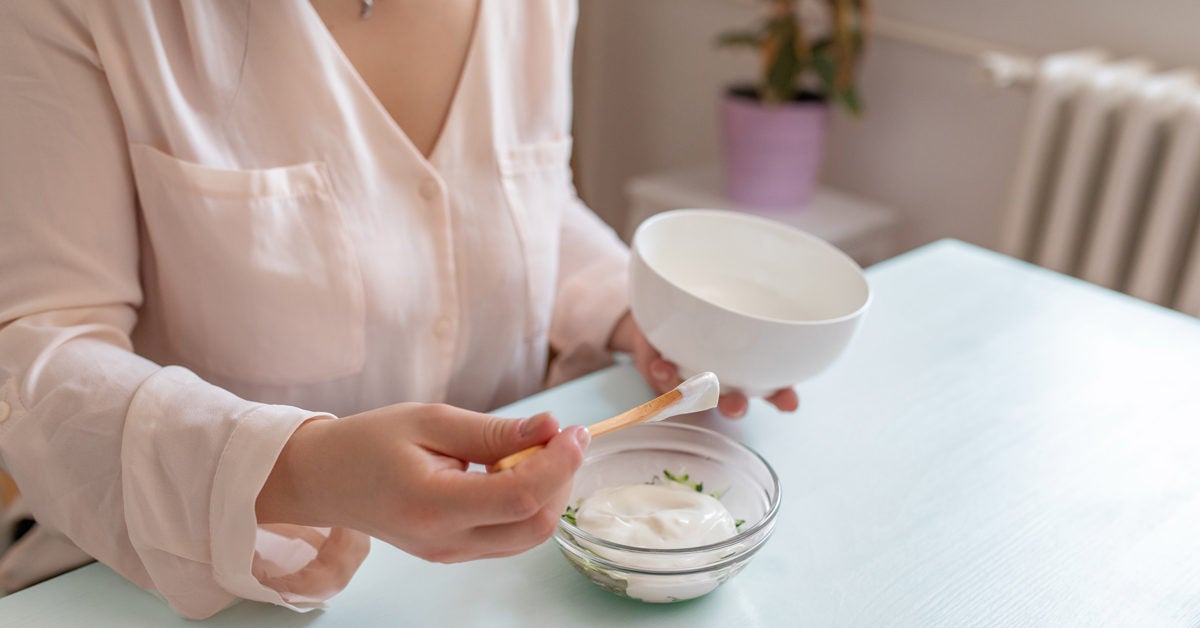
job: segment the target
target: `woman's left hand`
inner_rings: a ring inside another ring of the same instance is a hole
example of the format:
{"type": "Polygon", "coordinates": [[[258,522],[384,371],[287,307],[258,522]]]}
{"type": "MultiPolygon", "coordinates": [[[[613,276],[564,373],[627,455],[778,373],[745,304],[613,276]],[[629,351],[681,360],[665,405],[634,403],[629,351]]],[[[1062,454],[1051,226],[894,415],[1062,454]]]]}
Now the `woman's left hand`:
{"type": "MultiPolygon", "coordinates": [[[[667,393],[681,382],[676,365],[665,359],[661,355],[649,342],[634,321],[630,313],[626,313],[614,328],[609,344],[609,349],[629,353],[633,358],[635,366],[649,385],[659,394],[667,393]]],[[[745,395],[739,392],[732,392],[720,396],[718,410],[725,416],[731,418],[741,418],[748,409],[748,400],[745,395]]],[[[798,396],[794,389],[789,387],[778,390],[766,397],[767,401],[782,411],[793,412],[798,408],[799,402],[798,396]]]]}

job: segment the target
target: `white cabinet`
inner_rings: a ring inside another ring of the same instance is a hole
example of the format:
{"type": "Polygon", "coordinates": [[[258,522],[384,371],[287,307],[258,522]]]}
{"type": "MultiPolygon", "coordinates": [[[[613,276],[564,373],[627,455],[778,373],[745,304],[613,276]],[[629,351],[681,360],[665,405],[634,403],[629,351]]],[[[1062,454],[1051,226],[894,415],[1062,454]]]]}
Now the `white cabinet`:
{"type": "Polygon", "coordinates": [[[626,241],[630,240],[637,226],[645,219],[657,213],[677,208],[703,208],[737,210],[766,217],[791,225],[825,240],[838,247],[865,267],[897,254],[896,239],[897,218],[894,210],[826,187],[820,187],[807,206],[791,208],[759,208],[743,206],[725,198],[722,193],[722,182],[719,169],[714,165],[653,174],[630,179],[625,189],[631,201],[630,210],[622,235],[626,241]]]}

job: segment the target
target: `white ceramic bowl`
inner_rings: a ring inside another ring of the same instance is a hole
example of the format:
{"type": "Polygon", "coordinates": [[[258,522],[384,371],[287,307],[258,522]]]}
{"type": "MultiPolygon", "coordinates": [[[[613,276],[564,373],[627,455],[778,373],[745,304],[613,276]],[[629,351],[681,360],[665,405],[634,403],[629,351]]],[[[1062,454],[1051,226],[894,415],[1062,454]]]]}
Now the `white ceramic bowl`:
{"type": "Polygon", "coordinates": [[[631,269],[631,304],[633,316],[645,335],[664,357],[677,365],[684,377],[706,370],[716,373],[724,390],[738,389],[752,395],[761,395],[808,379],[831,365],[849,343],[870,302],[870,290],[862,269],[843,252],[815,236],[769,219],[738,212],[684,208],[652,216],[640,225],[633,238],[631,269]]]}
{"type": "Polygon", "coordinates": [[[602,488],[660,480],[666,471],[678,477],[686,474],[694,482],[703,482],[703,490],[717,496],[734,517],[743,521],[736,536],[707,546],[667,550],[640,548],[613,543],[584,532],[564,517],[554,537],[566,559],[581,573],[597,585],[616,594],[654,603],[681,601],[705,595],[740,572],[771,536],[781,501],[781,488],[777,475],[763,458],[742,444],[719,433],[686,424],[665,422],[637,425],[594,439],[587,452],[582,466],[575,476],[570,504],[575,504],[602,488]]]}

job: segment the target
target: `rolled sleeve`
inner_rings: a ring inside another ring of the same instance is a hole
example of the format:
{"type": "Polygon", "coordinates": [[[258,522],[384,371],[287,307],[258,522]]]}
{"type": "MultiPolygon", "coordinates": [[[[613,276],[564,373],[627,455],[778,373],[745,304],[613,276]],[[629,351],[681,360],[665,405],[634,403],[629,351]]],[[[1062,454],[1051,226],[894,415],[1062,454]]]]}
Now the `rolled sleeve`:
{"type": "Polygon", "coordinates": [[[123,437],[122,471],[125,511],[131,542],[160,593],[184,616],[195,618],[209,616],[238,597],[282,605],[301,610],[322,606],[322,601],[343,588],[366,555],[370,543],[365,535],[347,530],[326,530],[294,526],[258,527],[254,502],[286,441],[304,421],[325,415],[286,406],[255,404],[213,386],[182,367],[165,367],[141,386],[131,403],[123,437]]]}

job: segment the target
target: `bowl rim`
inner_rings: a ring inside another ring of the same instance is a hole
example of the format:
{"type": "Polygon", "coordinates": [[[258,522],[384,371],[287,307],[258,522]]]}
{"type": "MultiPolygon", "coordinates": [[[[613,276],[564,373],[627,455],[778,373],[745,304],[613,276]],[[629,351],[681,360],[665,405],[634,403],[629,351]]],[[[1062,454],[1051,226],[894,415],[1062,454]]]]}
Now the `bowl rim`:
{"type": "Polygon", "coordinates": [[[563,539],[560,535],[556,535],[555,539],[561,550],[567,551],[583,560],[594,564],[598,569],[617,571],[631,574],[653,576],[680,576],[709,573],[746,560],[758,552],[770,536],[765,535],[754,543],[746,547],[741,551],[723,556],[715,562],[707,563],[692,567],[669,569],[653,569],[641,567],[635,567],[615,562],[563,539]]]}
{"type": "MultiPolygon", "coordinates": [[[[585,531],[560,517],[557,524],[557,530],[606,549],[647,556],[682,556],[711,553],[726,549],[736,549],[761,532],[772,529],[782,502],[782,483],[776,471],[765,458],[754,449],[738,440],[714,430],[684,423],[670,422],[661,422],[630,427],[626,430],[636,430],[643,427],[678,429],[700,433],[726,442],[749,453],[760,461],[769,474],[773,491],[767,512],[755,524],[727,539],[706,545],[683,548],[657,549],[626,545],[606,540],[585,531]]],[[[714,562],[695,567],[677,569],[655,570],[626,566],[590,552],[587,558],[609,568],[636,573],[656,575],[678,575],[707,571],[756,552],[769,535],[765,535],[762,539],[714,562]]],[[[556,534],[556,539],[561,544],[566,542],[556,534]]],[[[572,544],[572,550],[585,551],[572,544]]]]}
{"type": "Polygon", "coordinates": [[[791,326],[827,325],[855,319],[868,310],[874,295],[864,269],[845,252],[821,238],[796,227],[762,216],[727,210],[703,208],[681,208],[658,213],[646,219],[638,225],[630,241],[630,249],[635,260],[669,286],[705,304],[731,314],[759,321],[791,326]],[[731,220],[754,223],[790,233],[809,241],[851,265],[857,272],[865,291],[863,302],[853,311],[834,317],[806,320],[787,319],[753,314],[732,309],[704,298],[666,278],[642,253],[639,237],[643,230],[652,228],[655,223],[690,214],[723,217],[731,220]]]}

